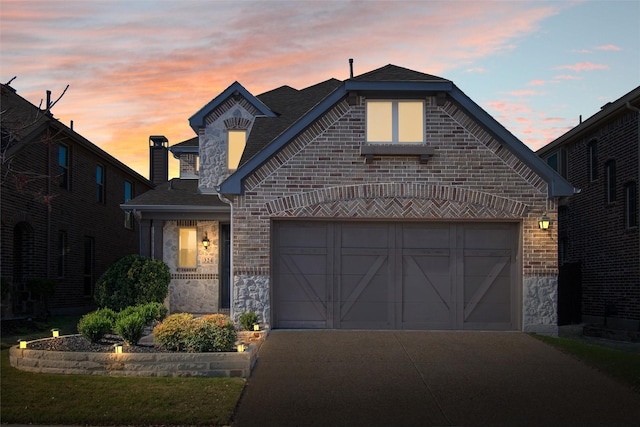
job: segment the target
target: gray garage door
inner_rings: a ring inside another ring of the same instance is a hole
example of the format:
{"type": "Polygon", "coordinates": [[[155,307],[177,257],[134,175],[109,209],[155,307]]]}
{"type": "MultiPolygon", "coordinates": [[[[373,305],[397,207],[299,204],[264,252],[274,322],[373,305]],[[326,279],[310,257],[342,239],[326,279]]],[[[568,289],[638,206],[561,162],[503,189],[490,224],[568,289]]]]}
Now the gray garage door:
{"type": "Polygon", "coordinates": [[[514,223],[426,223],[275,221],[273,229],[273,291],[272,298],[273,326],[279,328],[424,329],[480,329],[503,330],[517,329],[520,297],[517,262],[519,225],[514,223]]]}

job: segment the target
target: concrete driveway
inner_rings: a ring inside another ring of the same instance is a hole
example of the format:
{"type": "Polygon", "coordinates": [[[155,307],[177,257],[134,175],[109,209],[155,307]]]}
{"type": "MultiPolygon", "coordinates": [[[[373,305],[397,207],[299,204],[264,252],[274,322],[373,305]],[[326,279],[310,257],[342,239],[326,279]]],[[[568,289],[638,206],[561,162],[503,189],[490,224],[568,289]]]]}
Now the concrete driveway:
{"type": "Polygon", "coordinates": [[[582,426],[640,426],[640,394],[574,359],[523,333],[513,332],[406,332],[380,331],[277,331],[273,331],[260,349],[258,362],[247,384],[237,412],[233,427],[266,426],[582,426]]]}

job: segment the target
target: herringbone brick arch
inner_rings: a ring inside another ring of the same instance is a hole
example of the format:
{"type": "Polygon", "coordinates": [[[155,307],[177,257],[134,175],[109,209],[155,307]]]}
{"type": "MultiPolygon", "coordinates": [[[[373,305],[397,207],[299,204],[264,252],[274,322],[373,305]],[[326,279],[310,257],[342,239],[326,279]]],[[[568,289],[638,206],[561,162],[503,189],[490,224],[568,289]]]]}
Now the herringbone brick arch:
{"type": "Polygon", "coordinates": [[[522,218],[528,209],[527,205],[520,202],[479,191],[447,186],[394,183],[387,184],[367,184],[335,187],[297,194],[273,200],[265,205],[271,216],[292,217],[373,218],[443,218],[447,219],[462,218],[522,218]]]}

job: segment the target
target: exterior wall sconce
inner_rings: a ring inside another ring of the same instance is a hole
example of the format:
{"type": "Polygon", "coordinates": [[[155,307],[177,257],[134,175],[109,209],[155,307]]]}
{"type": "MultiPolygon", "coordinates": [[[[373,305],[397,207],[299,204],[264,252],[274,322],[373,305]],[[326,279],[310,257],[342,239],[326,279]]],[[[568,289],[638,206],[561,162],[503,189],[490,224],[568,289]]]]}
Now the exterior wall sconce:
{"type": "Polygon", "coordinates": [[[551,221],[549,217],[545,215],[543,215],[539,220],[538,222],[539,226],[540,229],[545,231],[548,230],[550,225],[551,221]]]}
{"type": "Polygon", "coordinates": [[[208,249],[209,245],[210,247],[210,242],[208,238],[207,232],[205,232],[202,240],[202,244],[205,249],[208,249]]]}
{"type": "Polygon", "coordinates": [[[123,350],[123,348],[122,344],[115,344],[114,347],[114,352],[117,354],[122,354],[123,350]]]}
{"type": "Polygon", "coordinates": [[[59,337],[59,329],[55,328],[53,329],[51,329],[52,335],[55,338],[59,337]]]}
{"type": "Polygon", "coordinates": [[[246,344],[241,343],[237,345],[237,352],[244,352],[246,348],[245,345],[246,344]]]}
{"type": "Polygon", "coordinates": [[[28,341],[20,339],[22,340],[19,340],[19,348],[22,349],[26,349],[27,347],[27,342],[28,341]]]}

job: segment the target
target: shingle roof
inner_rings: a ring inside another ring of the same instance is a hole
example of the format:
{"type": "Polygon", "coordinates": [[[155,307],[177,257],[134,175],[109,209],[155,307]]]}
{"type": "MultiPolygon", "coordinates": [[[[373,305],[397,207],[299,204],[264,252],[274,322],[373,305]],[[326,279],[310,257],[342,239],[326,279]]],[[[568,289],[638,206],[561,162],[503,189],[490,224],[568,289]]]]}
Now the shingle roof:
{"type": "Polygon", "coordinates": [[[153,207],[184,206],[204,206],[211,207],[212,209],[224,207],[228,208],[228,205],[219,200],[216,196],[201,194],[198,193],[198,179],[181,179],[175,178],[165,183],[157,185],[155,189],[150,190],[131,200],[121,205],[125,209],[133,209],[143,207],[146,209],[153,207]]]}
{"type": "Polygon", "coordinates": [[[449,80],[440,77],[427,74],[390,64],[366,73],[354,77],[349,80],[356,81],[378,82],[393,81],[411,81],[432,82],[437,81],[444,82],[448,82],[449,80]]]}
{"type": "Polygon", "coordinates": [[[239,165],[241,166],[260,151],[269,143],[304,115],[319,102],[343,83],[336,79],[330,79],[299,91],[286,85],[257,96],[257,98],[279,116],[274,118],[268,117],[257,117],[255,121],[244,152],[239,165]]]}

